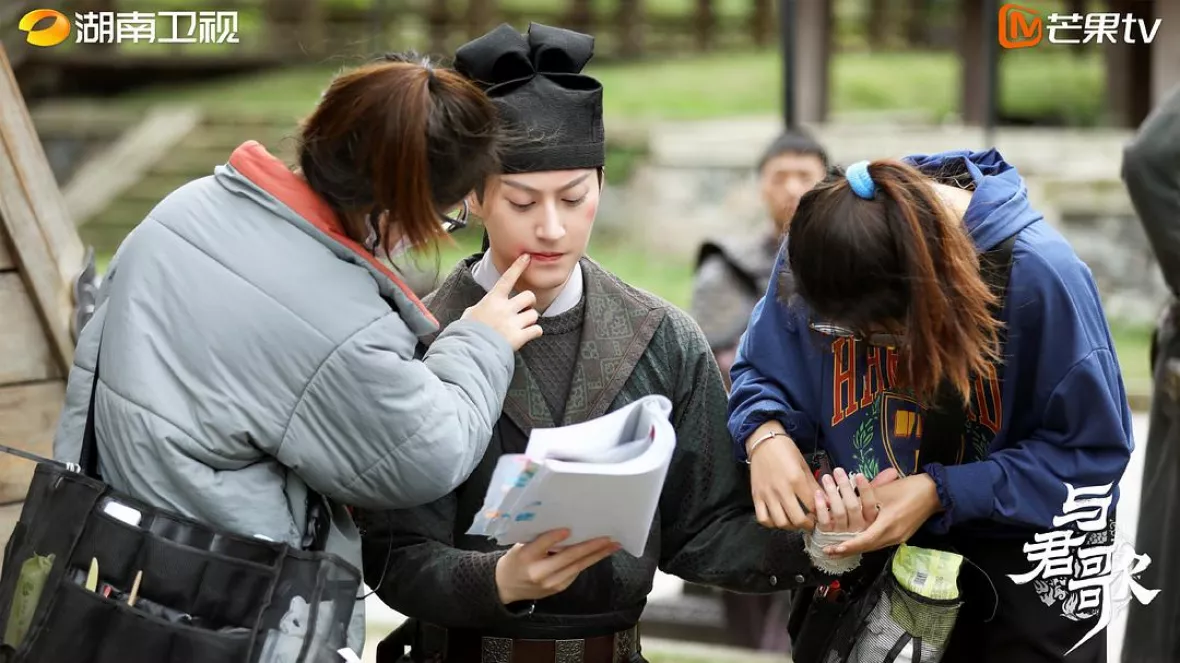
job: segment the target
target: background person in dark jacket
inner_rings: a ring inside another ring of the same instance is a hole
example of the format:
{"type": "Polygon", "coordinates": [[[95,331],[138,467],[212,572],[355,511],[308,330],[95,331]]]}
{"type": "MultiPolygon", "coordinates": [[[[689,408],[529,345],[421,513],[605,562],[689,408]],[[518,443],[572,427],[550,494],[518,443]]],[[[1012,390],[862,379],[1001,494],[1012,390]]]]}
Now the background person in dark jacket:
{"type": "Polygon", "coordinates": [[[1140,579],[1141,585],[1162,591],[1146,606],[1134,601],[1129,606],[1122,659],[1126,663],[1180,660],[1180,571],[1175,561],[1180,554],[1180,534],[1174,526],[1180,516],[1180,337],[1177,333],[1178,311],[1176,296],[1180,291],[1180,87],[1176,89],[1144,122],[1135,138],[1125,149],[1122,176],[1173,297],[1162,315],[1152,345],[1154,388],[1147,441],[1136,546],[1137,553],[1149,556],[1152,561],[1140,579]]]}
{"type": "MultiPolygon", "coordinates": [[[[745,330],[754,307],[767,289],[777,254],[788,225],[802,196],[824,177],[828,164],[827,152],[812,136],[801,130],[784,132],[766,147],[757,165],[760,193],[769,219],[753,234],[722,237],[702,243],[698,256],[690,312],[702,329],[728,386],[730,370],[741,335],[745,330]]],[[[787,652],[791,644],[785,630],[791,599],[790,592],[763,595],[723,592],[726,623],[733,646],[787,652]]]]}
{"type": "Polygon", "coordinates": [[[797,130],[781,134],[766,149],[758,163],[759,188],[769,219],[756,233],[722,237],[704,242],[699,250],[690,308],[690,313],[702,328],[728,385],[730,368],[741,335],[745,329],[755,305],[766,291],[779,247],[801,197],[825,177],[829,159],[823,147],[805,131],[797,130]]]}

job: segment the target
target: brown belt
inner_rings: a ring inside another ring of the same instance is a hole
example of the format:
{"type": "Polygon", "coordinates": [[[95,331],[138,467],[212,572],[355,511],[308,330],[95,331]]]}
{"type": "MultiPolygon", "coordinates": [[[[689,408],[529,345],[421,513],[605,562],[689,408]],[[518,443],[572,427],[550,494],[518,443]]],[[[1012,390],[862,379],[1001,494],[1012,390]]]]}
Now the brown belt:
{"type": "Polygon", "coordinates": [[[447,663],[628,663],[639,650],[639,636],[637,626],[614,634],[583,639],[539,640],[490,637],[459,631],[448,631],[445,637],[445,651],[440,658],[447,663]]]}

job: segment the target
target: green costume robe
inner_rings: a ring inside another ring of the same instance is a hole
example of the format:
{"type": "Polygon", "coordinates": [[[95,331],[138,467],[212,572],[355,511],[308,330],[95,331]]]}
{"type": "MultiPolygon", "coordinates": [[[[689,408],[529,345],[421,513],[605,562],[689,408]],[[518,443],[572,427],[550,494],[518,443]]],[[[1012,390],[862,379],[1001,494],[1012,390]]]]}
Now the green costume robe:
{"type": "MultiPolygon", "coordinates": [[[[409,617],[449,629],[472,629],[486,636],[543,639],[583,638],[629,629],[639,621],[657,569],[688,581],[748,593],[768,593],[820,582],[825,578],[812,568],[799,533],[765,528],[756,522],[746,467],[735,462],[727,426],[727,400],[721,376],[702,331],[687,314],[659,298],[624,283],[588,258],[583,258],[583,319],[577,354],[569,353],[572,374],[562,420],[556,422],[537,378],[538,369],[527,364],[528,346],[517,353],[515,372],[501,416],[483,460],[464,485],[438,501],[415,509],[361,514],[366,581],[391,608],[409,617]],[[531,429],[576,423],[605,414],[649,394],[663,394],[672,401],[677,444],[643,558],[620,551],[583,572],[567,590],[543,600],[505,606],[499,601],[495,580],[495,564],[507,549],[487,538],[464,535],[482,504],[493,471],[502,454],[524,452],[531,429]]],[[[486,294],[470,273],[479,255],[461,262],[426,303],[444,327],[486,294]]]]}

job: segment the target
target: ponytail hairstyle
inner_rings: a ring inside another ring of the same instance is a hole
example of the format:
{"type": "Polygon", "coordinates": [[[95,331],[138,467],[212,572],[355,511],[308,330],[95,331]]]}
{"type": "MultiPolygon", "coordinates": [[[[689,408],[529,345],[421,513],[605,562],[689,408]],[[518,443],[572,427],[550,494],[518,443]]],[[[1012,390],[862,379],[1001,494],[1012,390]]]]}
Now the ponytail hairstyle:
{"type": "Polygon", "coordinates": [[[779,274],[779,278],[793,278],[793,289],[819,321],[846,327],[862,338],[881,331],[899,337],[898,380],[925,404],[933,404],[939,383],[947,378],[966,404],[974,375],[984,372],[999,356],[998,339],[999,324],[989,310],[996,299],[982,277],[976,249],[961,220],[943,202],[927,178],[915,168],[896,160],[881,160],[851,165],[846,173],[836,168],[823,182],[802,197],[791,225],[788,247],[789,274],[779,274]]]}
{"type": "Polygon", "coordinates": [[[303,122],[298,143],[298,164],[310,187],[335,211],[350,238],[362,244],[369,233],[368,218],[388,212],[389,227],[398,231],[379,238],[383,249],[392,251],[393,235],[399,235],[415,248],[430,246],[446,234],[439,217],[459,205],[469,192],[499,170],[499,143],[497,109],[481,90],[453,70],[436,68],[430,59],[409,53],[388,55],[335,77],[312,114],[303,122]]]}

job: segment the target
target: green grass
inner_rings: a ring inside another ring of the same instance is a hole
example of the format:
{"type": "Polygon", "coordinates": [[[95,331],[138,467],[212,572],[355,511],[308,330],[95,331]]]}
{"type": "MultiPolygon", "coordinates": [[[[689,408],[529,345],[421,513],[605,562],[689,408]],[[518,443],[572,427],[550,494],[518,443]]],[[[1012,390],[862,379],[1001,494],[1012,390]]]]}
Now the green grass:
{"type": "Polygon", "coordinates": [[[1103,121],[1103,104],[1105,96],[1105,76],[1101,49],[1091,49],[1079,57],[1076,53],[1061,49],[1054,51],[1043,49],[1038,53],[1028,52],[1035,49],[1025,49],[1004,52],[1000,105],[1007,114],[1024,117],[1053,116],[1062,124],[1076,126],[1095,126],[1103,121]]]}
{"type": "Polygon", "coordinates": [[[1149,388],[1152,378],[1149,359],[1151,330],[1148,326],[1120,324],[1116,321],[1111,323],[1111,329],[1119,362],[1123,373],[1125,385],[1130,392],[1141,391],[1145,388],[1149,388]]]}
{"type": "MultiPolygon", "coordinates": [[[[774,51],[747,53],[729,53],[620,64],[592,65],[589,69],[604,85],[604,113],[608,118],[631,120],[682,120],[777,114],[781,98],[780,60],[774,51]]],[[[949,53],[894,52],[890,53],[840,53],[833,59],[831,108],[835,112],[910,111],[937,123],[944,120],[958,108],[960,74],[955,56],[949,53]]],[[[1078,57],[1063,50],[1033,49],[1005,54],[1001,72],[1001,103],[1004,114],[1059,118],[1080,126],[1100,122],[1104,97],[1101,54],[1095,50],[1078,57]]],[[[177,88],[169,86],[146,90],[102,103],[137,110],[158,102],[191,103],[214,111],[265,114],[294,120],[308,113],[336,71],[357,61],[342,59],[321,66],[294,68],[177,88]]]]}

